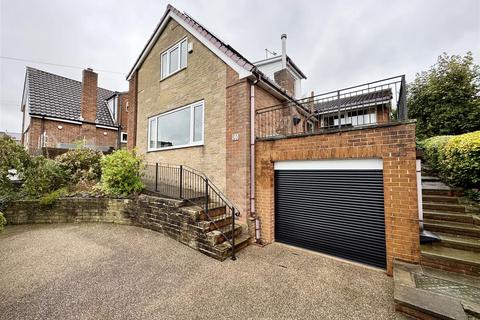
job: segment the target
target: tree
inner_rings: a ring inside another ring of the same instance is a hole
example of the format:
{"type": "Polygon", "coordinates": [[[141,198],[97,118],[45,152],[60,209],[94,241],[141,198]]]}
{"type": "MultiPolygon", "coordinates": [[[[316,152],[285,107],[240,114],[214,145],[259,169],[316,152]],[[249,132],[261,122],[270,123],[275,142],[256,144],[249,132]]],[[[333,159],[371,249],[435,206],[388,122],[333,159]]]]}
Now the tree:
{"type": "Polygon", "coordinates": [[[415,80],[408,86],[408,100],[409,118],[417,118],[417,136],[421,139],[438,135],[453,135],[480,130],[480,66],[474,63],[472,53],[468,52],[465,56],[454,55],[450,56],[445,53],[439,56],[436,64],[428,70],[417,74],[415,80]]]}

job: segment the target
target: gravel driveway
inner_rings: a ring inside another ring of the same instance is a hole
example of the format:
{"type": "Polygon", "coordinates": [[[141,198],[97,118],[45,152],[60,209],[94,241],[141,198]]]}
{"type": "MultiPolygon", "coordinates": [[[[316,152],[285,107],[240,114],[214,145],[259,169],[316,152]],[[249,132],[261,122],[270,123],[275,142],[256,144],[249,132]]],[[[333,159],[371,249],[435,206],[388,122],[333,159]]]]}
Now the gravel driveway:
{"type": "Polygon", "coordinates": [[[382,272],[328,258],[321,255],[277,244],[264,247],[250,246],[240,253],[237,261],[217,261],[187,247],[159,233],[136,227],[106,224],[62,224],[56,225],[9,226],[0,236],[0,319],[217,319],[405,319],[393,311],[393,281],[382,272]]]}

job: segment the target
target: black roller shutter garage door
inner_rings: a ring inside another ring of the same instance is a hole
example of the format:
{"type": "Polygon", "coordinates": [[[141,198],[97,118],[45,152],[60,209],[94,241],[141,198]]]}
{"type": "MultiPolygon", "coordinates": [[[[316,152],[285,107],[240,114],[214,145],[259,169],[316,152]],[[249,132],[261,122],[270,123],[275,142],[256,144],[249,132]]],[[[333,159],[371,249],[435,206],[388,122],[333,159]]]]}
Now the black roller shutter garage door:
{"type": "Polygon", "coordinates": [[[275,237],[276,241],[314,250],[347,259],[382,268],[386,267],[383,178],[381,169],[358,168],[354,164],[353,168],[343,169],[339,166],[333,166],[335,169],[311,169],[311,165],[297,170],[294,165],[283,171],[281,166],[275,170],[275,237]]]}

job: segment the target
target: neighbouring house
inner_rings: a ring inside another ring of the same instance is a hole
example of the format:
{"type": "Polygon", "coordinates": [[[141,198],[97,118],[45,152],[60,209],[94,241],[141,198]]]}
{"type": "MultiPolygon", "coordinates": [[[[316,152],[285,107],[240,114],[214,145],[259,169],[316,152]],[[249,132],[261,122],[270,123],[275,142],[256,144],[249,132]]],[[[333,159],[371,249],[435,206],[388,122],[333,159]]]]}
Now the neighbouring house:
{"type": "Polygon", "coordinates": [[[21,133],[11,132],[4,131],[6,132],[4,132],[0,131],[0,137],[7,136],[11,138],[13,140],[19,144],[21,144],[21,133]]]}
{"type": "Polygon", "coordinates": [[[80,143],[88,147],[104,152],[115,149],[126,147],[128,124],[128,94],[124,92],[117,92],[97,87],[98,75],[91,69],[83,70],[82,82],[67,78],[30,67],[27,67],[21,109],[23,116],[21,142],[32,153],[40,153],[44,148],[55,149],[59,152],[74,148],[80,143]]]}
{"type": "Polygon", "coordinates": [[[191,17],[169,5],[128,75],[130,109],[128,129],[128,148],[133,148],[150,163],[157,163],[155,178],[167,174],[158,170],[158,162],[188,166],[204,173],[240,211],[239,221],[247,224],[252,238],[259,243],[283,242],[383,268],[391,275],[394,259],[419,263],[419,222],[417,197],[415,123],[406,120],[405,80],[403,76],[381,80],[324,94],[307,96],[302,94],[301,89],[305,75],[286,53],[286,35],[282,35],[282,54],[254,64],[191,17]]]}

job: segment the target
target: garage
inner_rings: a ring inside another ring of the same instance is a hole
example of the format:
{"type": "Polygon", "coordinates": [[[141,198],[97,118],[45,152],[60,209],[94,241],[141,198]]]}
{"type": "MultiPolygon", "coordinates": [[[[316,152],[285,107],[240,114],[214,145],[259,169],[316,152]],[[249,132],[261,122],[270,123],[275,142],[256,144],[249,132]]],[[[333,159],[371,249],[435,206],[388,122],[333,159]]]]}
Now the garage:
{"type": "Polygon", "coordinates": [[[383,179],[383,163],[381,159],[363,159],[353,160],[294,161],[279,161],[274,163],[275,175],[275,240],[284,243],[324,253],[381,268],[386,268],[385,229],[383,179]]]}

